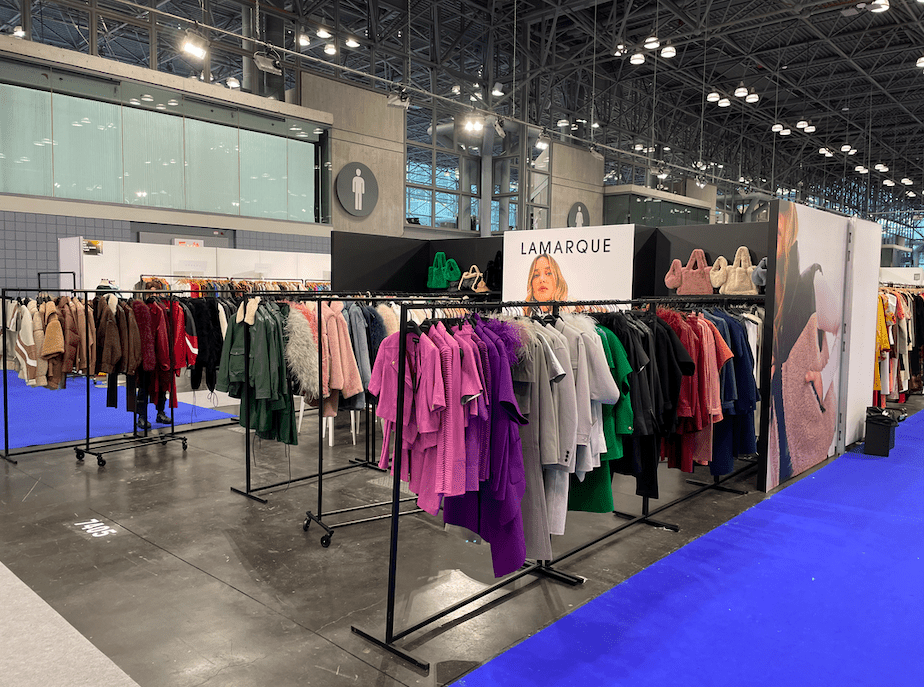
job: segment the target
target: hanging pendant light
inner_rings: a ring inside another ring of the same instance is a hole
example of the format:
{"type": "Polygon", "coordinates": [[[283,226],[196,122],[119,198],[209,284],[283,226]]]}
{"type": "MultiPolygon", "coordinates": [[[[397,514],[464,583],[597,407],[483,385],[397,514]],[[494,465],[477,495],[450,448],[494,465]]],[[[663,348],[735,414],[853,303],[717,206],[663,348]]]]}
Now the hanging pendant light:
{"type": "Polygon", "coordinates": [[[848,152],[852,148],[851,144],[847,143],[844,143],[840,148],[841,152],[848,152]]]}
{"type": "Polygon", "coordinates": [[[672,58],[676,56],[676,48],[668,42],[661,50],[661,57],[666,58],[672,58]]]}
{"type": "Polygon", "coordinates": [[[729,98],[726,97],[722,97],[717,103],[719,107],[729,107],[731,103],[730,102],[729,98]]]}
{"type": "Polygon", "coordinates": [[[645,49],[654,50],[660,47],[660,41],[656,36],[652,35],[645,40],[644,45],[645,49]]]}
{"type": "Polygon", "coordinates": [[[780,123],[776,123],[771,127],[771,131],[774,133],[778,133],[783,130],[784,126],[780,123]]]}
{"type": "Polygon", "coordinates": [[[784,128],[779,132],[781,136],[788,136],[792,133],[790,128],[784,128]]]}
{"type": "Polygon", "coordinates": [[[751,87],[750,91],[745,98],[745,102],[753,104],[758,102],[760,98],[759,94],[751,87]]]}
{"type": "Polygon", "coordinates": [[[804,129],[808,126],[808,122],[805,120],[801,120],[797,122],[796,127],[796,128],[800,129],[804,129]]]}
{"type": "Polygon", "coordinates": [[[721,99],[721,95],[716,90],[712,90],[707,94],[706,98],[707,102],[711,102],[712,103],[717,102],[721,99]]]}
{"type": "Polygon", "coordinates": [[[873,0],[873,2],[868,5],[869,10],[874,13],[879,13],[884,12],[890,9],[890,4],[889,0],[873,0]]]}
{"type": "Polygon", "coordinates": [[[743,98],[748,95],[748,90],[742,81],[736,89],[735,88],[734,95],[736,97],[743,98]]]}
{"type": "Polygon", "coordinates": [[[630,59],[630,63],[634,65],[642,65],[645,61],[645,56],[642,52],[637,52],[632,55],[630,59]]]}

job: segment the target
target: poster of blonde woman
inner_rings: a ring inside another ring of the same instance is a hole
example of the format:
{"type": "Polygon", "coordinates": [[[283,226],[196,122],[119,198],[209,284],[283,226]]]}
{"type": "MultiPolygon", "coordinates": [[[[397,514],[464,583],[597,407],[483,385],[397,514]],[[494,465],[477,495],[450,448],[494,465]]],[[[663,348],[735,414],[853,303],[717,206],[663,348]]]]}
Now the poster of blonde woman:
{"type": "Polygon", "coordinates": [[[541,303],[558,301],[581,300],[631,299],[632,269],[634,257],[634,225],[611,225],[511,232],[504,233],[504,256],[503,299],[509,301],[522,301],[535,302],[540,310],[549,309],[541,303]]]}
{"type": "Polygon", "coordinates": [[[768,490],[818,464],[834,452],[838,417],[839,380],[848,219],[788,202],[779,205],[774,301],[770,401],[770,419],[766,484],[768,490]]]}

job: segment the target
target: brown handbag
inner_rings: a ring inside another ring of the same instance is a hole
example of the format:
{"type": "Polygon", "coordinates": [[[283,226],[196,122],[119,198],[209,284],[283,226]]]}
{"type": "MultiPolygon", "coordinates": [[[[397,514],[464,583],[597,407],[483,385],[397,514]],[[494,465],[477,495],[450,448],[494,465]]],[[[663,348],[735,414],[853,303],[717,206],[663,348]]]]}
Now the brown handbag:
{"type": "Polygon", "coordinates": [[[711,268],[706,259],[704,250],[694,248],[686,266],[682,266],[679,258],[674,260],[664,280],[668,288],[676,289],[677,295],[713,295],[713,289],[709,275],[711,268]]]}
{"type": "Polygon", "coordinates": [[[819,333],[817,316],[813,312],[781,368],[782,394],[785,422],[785,430],[794,476],[826,459],[835,433],[838,409],[837,397],[833,387],[821,399],[821,373],[828,358],[827,342],[823,339],[819,347],[819,333]],[[817,386],[813,383],[812,378],[817,379],[817,386]]]}

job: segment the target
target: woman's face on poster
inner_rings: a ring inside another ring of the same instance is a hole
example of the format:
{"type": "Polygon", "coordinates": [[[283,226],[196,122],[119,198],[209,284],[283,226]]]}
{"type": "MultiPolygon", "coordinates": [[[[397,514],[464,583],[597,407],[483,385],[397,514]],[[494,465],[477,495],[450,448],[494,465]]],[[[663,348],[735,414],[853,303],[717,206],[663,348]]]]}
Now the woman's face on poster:
{"type": "Polygon", "coordinates": [[[556,284],[555,283],[556,279],[548,259],[544,258],[540,258],[536,261],[531,279],[532,293],[536,301],[546,301],[552,299],[556,284]]]}

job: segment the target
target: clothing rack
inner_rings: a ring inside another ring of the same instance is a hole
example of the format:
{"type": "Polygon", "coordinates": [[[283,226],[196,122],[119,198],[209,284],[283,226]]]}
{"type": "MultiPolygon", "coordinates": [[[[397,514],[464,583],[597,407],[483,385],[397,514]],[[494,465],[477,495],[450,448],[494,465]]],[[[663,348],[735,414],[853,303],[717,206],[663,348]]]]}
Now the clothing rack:
{"type": "MultiPolygon", "coordinates": [[[[323,477],[353,469],[357,467],[378,468],[370,459],[367,445],[367,461],[353,461],[348,465],[324,471],[324,446],[322,430],[324,419],[319,398],[318,419],[318,472],[257,487],[253,486],[251,468],[251,445],[249,440],[251,429],[249,384],[244,384],[241,403],[245,432],[245,485],[243,489],[231,487],[231,491],[264,504],[269,502],[258,493],[269,490],[318,478],[318,510],[320,514],[323,503],[323,477]]],[[[317,315],[319,359],[318,372],[319,390],[323,388],[323,366],[320,361],[323,326],[322,303],[326,301],[338,300],[338,294],[301,291],[263,291],[242,293],[244,312],[251,297],[282,298],[289,300],[312,301],[317,303],[317,315]]],[[[244,322],[244,378],[250,380],[250,356],[251,340],[250,325],[244,322]]],[[[330,544],[331,529],[321,543],[326,547],[330,544]]],[[[370,432],[370,422],[367,405],[367,438],[370,432]]],[[[317,515],[314,519],[323,527],[327,528],[317,515]]],[[[287,382],[291,387],[291,380],[287,371],[287,382]]],[[[345,509],[337,512],[345,512],[356,509],[345,509]]],[[[388,505],[388,501],[377,505],[388,505]]],[[[309,529],[307,523],[303,529],[309,529]]]]}
{"type": "MultiPolygon", "coordinates": [[[[184,452],[189,445],[186,436],[176,434],[174,408],[170,409],[171,422],[169,434],[149,434],[147,428],[139,435],[137,424],[137,411],[133,415],[133,427],[131,437],[119,436],[95,440],[91,438],[90,402],[91,378],[88,364],[84,377],[87,385],[86,400],[86,427],[84,439],[76,443],[68,442],[48,447],[30,448],[12,453],[9,448],[9,435],[7,363],[7,320],[4,312],[2,327],[3,368],[4,434],[4,448],[3,459],[14,464],[18,463],[12,456],[36,453],[63,448],[73,448],[78,461],[82,462],[87,454],[96,457],[99,467],[106,466],[105,454],[156,443],[166,444],[171,441],[181,441],[184,452]]],[[[97,295],[97,289],[43,289],[43,291],[63,295],[83,295],[85,316],[89,317],[89,294],[97,295]]],[[[169,302],[175,302],[176,294],[192,294],[191,290],[156,291],[156,297],[161,298],[167,297],[169,302]]],[[[0,289],[0,298],[5,304],[8,294],[32,293],[34,289],[22,288],[0,289]]],[[[174,342],[172,317],[167,319],[169,359],[174,360],[173,349],[174,342]]],[[[130,293],[136,295],[155,295],[152,291],[120,289],[119,293],[130,293]]],[[[86,339],[85,353],[89,362],[89,338],[86,339]]],[[[186,433],[210,428],[214,426],[187,429],[186,433]]]]}
{"type": "MultiPolygon", "coordinates": [[[[383,637],[351,625],[351,631],[382,649],[423,670],[429,670],[429,663],[398,647],[396,642],[495,592],[528,575],[534,574],[569,584],[580,584],[584,579],[556,570],[554,566],[580,552],[609,538],[633,525],[646,522],[650,517],[706,491],[714,489],[752,467],[748,465],[717,480],[716,484],[707,484],[646,514],[637,516],[600,536],[548,561],[529,562],[521,569],[502,580],[431,615],[411,626],[396,632],[395,619],[400,496],[404,400],[406,365],[406,339],[409,309],[416,307],[440,307],[446,303],[433,302],[410,305],[402,302],[399,323],[397,407],[398,417],[395,429],[395,452],[391,467],[393,471],[391,523],[386,604],[385,632],[383,637]]],[[[557,317],[561,308],[575,306],[648,305],[652,307],[678,299],[669,297],[626,300],[562,301],[541,303],[522,301],[471,304],[468,309],[502,310],[509,307],[551,307],[552,314],[557,317]]],[[[723,297],[707,299],[711,303],[726,299],[740,303],[740,297],[723,297]]],[[[696,300],[705,303],[707,298],[696,300]]],[[[455,302],[454,307],[463,307],[455,302]]]]}

